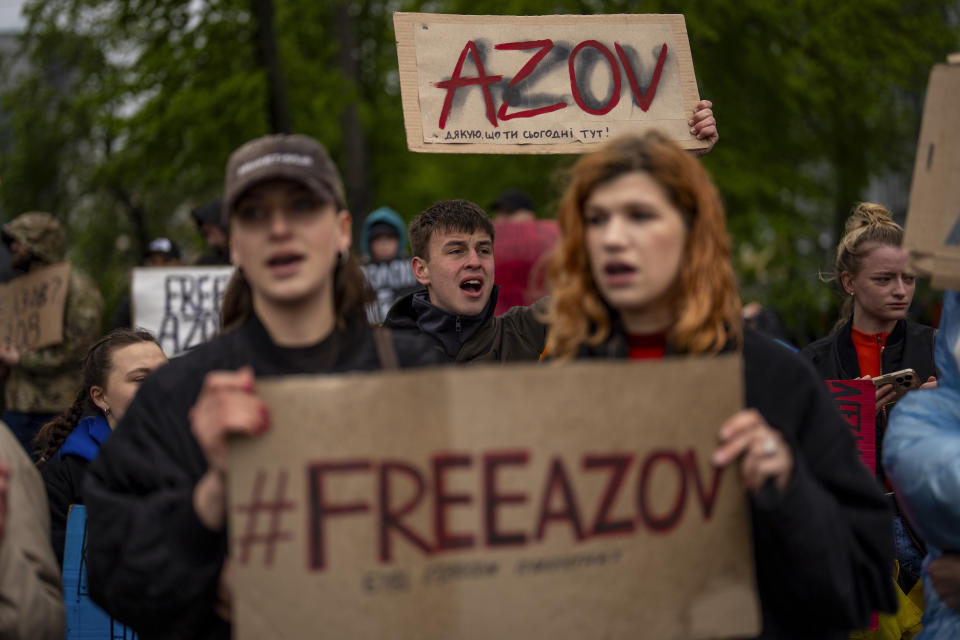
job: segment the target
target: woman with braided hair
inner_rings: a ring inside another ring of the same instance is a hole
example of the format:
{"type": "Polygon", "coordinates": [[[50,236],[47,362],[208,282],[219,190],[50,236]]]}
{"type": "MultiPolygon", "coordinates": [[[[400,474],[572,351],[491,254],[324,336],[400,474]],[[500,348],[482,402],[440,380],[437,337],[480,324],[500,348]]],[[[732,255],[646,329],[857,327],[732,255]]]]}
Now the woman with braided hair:
{"type": "Polygon", "coordinates": [[[49,499],[52,541],[58,560],[62,566],[67,515],[71,504],[83,504],[82,485],[87,466],[124,413],[140,385],[147,375],[168,360],[153,336],[145,330],[117,329],[104,336],[89,349],[82,363],[82,387],[71,407],[62,415],[44,425],[33,442],[39,447],[39,463],[49,499]]]}

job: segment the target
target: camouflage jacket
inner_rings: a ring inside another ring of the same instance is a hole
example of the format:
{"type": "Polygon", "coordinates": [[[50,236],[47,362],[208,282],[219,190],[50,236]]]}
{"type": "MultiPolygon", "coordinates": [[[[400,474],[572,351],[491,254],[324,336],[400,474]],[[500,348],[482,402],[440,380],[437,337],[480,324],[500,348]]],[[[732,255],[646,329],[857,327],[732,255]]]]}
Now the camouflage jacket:
{"type": "MultiPolygon", "coordinates": [[[[32,413],[61,413],[71,406],[81,387],[81,361],[90,345],[99,337],[104,304],[98,288],[91,278],[74,267],[71,272],[64,312],[63,341],[58,344],[21,353],[19,364],[11,368],[5,389],[5,410],[32,413]]],[[[52,226],[57,224],[49,214],[28,213],[3,226],[3,232],[28,246],[40,260],[30,270],[65,260],[65,244],[62,230],[52,226]]]]}

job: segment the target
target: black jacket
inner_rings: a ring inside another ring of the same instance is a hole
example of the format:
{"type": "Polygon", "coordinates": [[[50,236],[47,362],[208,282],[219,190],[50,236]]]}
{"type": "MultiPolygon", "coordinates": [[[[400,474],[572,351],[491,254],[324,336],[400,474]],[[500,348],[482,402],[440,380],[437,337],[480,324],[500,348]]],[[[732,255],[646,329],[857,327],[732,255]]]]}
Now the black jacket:
{"type": "MultiPolygon", "coordinates": [[[[908,320],[899,320],[889,336],[881,356],[881,372],[885,374],[912,367],[923,381],[936,374],[933,352],[933,347],[936,329],[908,320]]],[[[851,335],[851,323],[849,322],[837,331],[810,344],[801,350],[801,354],[810,360],[817,371],[824,380],[833,379],[853,379],[861,376],[856,350],[851,335]]]]}
{"type": "Polygon", "coordinates": [[[105,417],[96,413],[82,418],[65,439],[56,453],[41,467],[41,473],[47,492],[51,526],[51,539],[59,564],[63,566],[65,535],[70,506],[74,504],[84,505],[82,488],[89,461],[96,457],[102,444],[111,435],[111,429],[105,417]]]}
{"type": "MultiPolygon", "coordinates": [[[[889,373],[908,368],[913,368],[924,383],[929,377],[937,375],[933,352],[936,329],[906,319],[898,321],[888,338],[881,354],[881,373],[889,373]]],[[[823,380],[844,380],[853,379],[861,376],[856,349],[851,336],[851,321],[837,331],[806,346],[800,353],[810,361],[823,380]]],[[[876,467],[878,479],[883,482],[883,474],[881,445],[885,429],[885,419],[888,408],[876,416],[876,467]]]]}
{"type": "MultiPolygon", "coordinates": [[[[286,348],[275,345],[255,315],[239,328],[202,345],[155,371],[144,383],[116,429],[88,469],[84,492],[88,510],[88,539],[87,556],[90,593],[94,601],[114,617],[130,626],[145,640],[160,638],[229,639],[231,628],[214,613],[217,582],[227,551],[227,533],[210,531],[201,524],[192,506],[193,489],[207,468],[205,457],[190,431],[188,412],[195,402],[207,372],[251,365],[257,378],[306,373],[334,373],[381,368],[371,330],[364,325],[336,331],[319,344],[304,348],[286,348]]],[[[393,339],[400,367],[437,363],[438,359],[420,336],[394,334],[393,339]]]]}
{"type": "Polygon", "coordinates": [[[543,298],[529,307],[514,307],[499,317],[494,315],[499,287],[495,285],[490,299],[482,312],[476,316],[460,316],[441,310],[430,303],[426,290],[422,289],[402,297],[390,308],[383,325],[396,333],[421,334],[429,337],[434,349],[447,360],[460,363],[476,361],[497,362],[538,360],[544,348],[546,339],[546,325],[537,320],[537,315],[546,312],[549,299],[543,298]]]}
{"type": "MultiPolygon", "coordinates": [[[[898,606],[891,581],[894,548],[890,514],[883,496],[859,459],[851,432],[832,402],[825,386],[805,362],[782,346],[747,328],[744,337],[745,407],[755,407],[792,448],[795,462],[793,479],[783,494],[766,489],[751,497],[757,579],[763,617],[762,639],[845,639],[850,629],[866,627],[873,610],[892,611],[898,606]]],[[[618,334],[604,344],[580,351],[584,357],[629,357],[626,338],[618,334]]]]}
{"type": "Polygon", "coordinates": [[[56,557],[61,568],[63,564],[66,526],[70,505],[83,505],[84,501],[81,489],[89,462],[77,456],[68,455],[61,457],[53,457],[44,464],[41,471],[47,493],[51,526],[51,539],[56,557]]]}

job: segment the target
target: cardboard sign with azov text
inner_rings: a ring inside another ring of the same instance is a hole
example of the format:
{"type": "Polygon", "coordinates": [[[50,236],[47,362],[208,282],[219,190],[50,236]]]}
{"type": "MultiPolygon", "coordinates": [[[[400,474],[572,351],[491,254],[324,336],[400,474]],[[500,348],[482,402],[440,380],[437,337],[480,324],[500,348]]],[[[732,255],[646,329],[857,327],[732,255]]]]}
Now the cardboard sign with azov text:
{"type": "Polygon", "coordinates": [[[131,312],[133,326],[146,329],[155,335],[161,347],[168,357],[173,357],[214,337],[219,331],[222,300],[234,270],[232,266],[193,266],[189,267],[146,267],[134,268],[132,276],[131,312]]]}
{"type": "Polygon", "coordinates": [[[689,121],[699,97],[683,15],[650,14],[634,15],[471,16],[416,13],[394,13],[407,144],[412,151],[442,153],[583,153],[618,135],[658,128],[685,148],[703,148],[709,145],[691,135],[689,121]]]}
{"type": "Polygon", "coordinates": [[[61,263],[30,271],[0,286],[0,344],[12,344],[20,353],[60,343],[63,339],[64,312],[70,277],[70,263],[61,263]]]}
{"type": "Polygon", "coordinates": [[[754,636],[760,627],[747,499],[735,467],[719,471],[710,464],[719,425],[743,405],[741,361],[737,356],[656,362],[601,362],[565,365],[443,369],[260,381],[257,390],[270,408],[271,428],[261,436],[231,441],[229,493],[230,560],[234,576],[234,635],[240,640],[271,637],[457,639],[518,638],[637,638],[720,638],[754,636]]]}
{"type": "Polygon", "coordinates": [[[957,104],[960,100],[960,57],[954,64],[936,64],[931,72],[928,84],[911,190],[904,245],[910,252],[914,268],[923,275],[932,277],[932,286],[943,289],[960,289],[960,132],[956,125],[957,104]]]}

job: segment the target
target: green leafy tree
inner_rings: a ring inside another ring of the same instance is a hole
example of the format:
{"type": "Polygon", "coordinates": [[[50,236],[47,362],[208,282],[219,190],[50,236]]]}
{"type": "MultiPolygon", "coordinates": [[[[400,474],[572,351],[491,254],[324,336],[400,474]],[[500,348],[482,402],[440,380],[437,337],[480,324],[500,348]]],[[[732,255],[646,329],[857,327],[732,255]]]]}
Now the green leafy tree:
{"type": "Polygon", "coordinates": [[[493,0],[479,4],[465,0],[332,2],[245,0],[31,0],[21,52],[31,66],[2,96],[0,207],[6,218],[26,209],[51,209],[72,226],[74,259],[98,277],[109,301],[119,294],[147,239],[168,234],[196,248],[198,240],[186,213],[221,191],[225,158],[240,142],[282,127],[322,139],[342,169],[357,227],[368,210],[387,203],[409,219],[435,200],[462,196],[485,206],[505,187],[523,187],[535,197],[542,215],[552,215],[571,156],[413,154],[406,150],[392,19],[392,10],[524,15],[646,12],[685,13],[701,95],[715,101],[722,140],[704,161],[725,197],[744,297],[776,307],[799,343],[823,332],[835,315],[833,293],[818,280],[848,210],[878,177],[895,176],[908,183],[929,67],[960,45],[957,2],[865,0],[856,3],[677,0],[493,0]]]}

